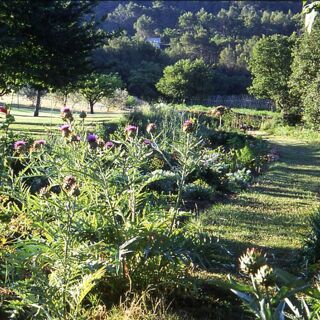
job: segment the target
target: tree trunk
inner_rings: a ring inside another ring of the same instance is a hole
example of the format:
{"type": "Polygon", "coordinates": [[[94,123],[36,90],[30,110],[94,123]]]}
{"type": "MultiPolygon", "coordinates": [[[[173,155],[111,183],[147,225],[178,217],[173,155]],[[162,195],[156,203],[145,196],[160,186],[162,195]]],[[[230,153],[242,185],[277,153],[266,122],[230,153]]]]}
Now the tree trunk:
{"type": "Polygon", "coordinates": [[[35,104],[34,117],[35,117],[39,116],[39,112],[41,104],[41,90],[37,90],[36,105],[35,104]]]}
{"type": "Polygon", "coordinates": [[[63,96],[63,106],[66,107],[68,99],[68,95],[66,92],[63,96]]]}
{"type": "Polygon", "coordinates": [[[89,101],[90,113],[93,114],[94,114],[94,108],[93,110],[94,104],[94,102],[93,101],[89,101]]]}

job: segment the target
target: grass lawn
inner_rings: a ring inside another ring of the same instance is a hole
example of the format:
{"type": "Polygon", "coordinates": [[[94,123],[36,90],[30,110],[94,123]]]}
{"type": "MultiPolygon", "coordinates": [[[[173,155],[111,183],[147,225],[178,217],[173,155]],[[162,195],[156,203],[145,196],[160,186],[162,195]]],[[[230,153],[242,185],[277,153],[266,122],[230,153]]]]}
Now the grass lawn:
{"type": "MultiPolygon", "coordinates": [[[[37,134],[41,134],[46,131],[57,131],[58,128],[63,122],[60,117],[60,113],[59,109],[55,109],[43,108],[40,112],[38,117],[33,117],[33,108],[25,106],[20,106],[19,108],[15,107],[11,107],[11,113],[15,116],[15,121],[10,128],[17,132],[22,131],[26,133],[37,135],[37,134]]],[[[123,113],[123,111],[104,111],[98,110],[94,115],[88,114],[85,120],[85,126],[92,127],[97,124],[105,122],[117,122],[123,113]]],[[[79,112],[75,112],[74,117],[76,120],[79,119],[79,112]]],[[[1,117],[0,121],[3,121],[1,117]]]]}
{"type": "Polygon", "coordinates": [[[247,247],[262,247],[274,263],[282,267],[292,269],[298,266],[299,254],[309,228],[308,218],[315,208],[320,205],[319,199],[320,193],[320,145],[314,142],[302,142],[294,138],[276,137],[270,137],[269,142],[280,151],[280,160],[272,164],[265,174],[258,177],[251,188],[237,195],[223,203],[217,204],[202,214],[207,229],[212,231],[231,252],[230,261],[237,267],[237,259],[247,247]]]}
{"type": "MultiPolygon", "coordinates": [[[[279,117],[281,113],[272,111],[264,110],[258,110],[247,108],[241,108],[233,107],[231,108],[233,112],[243,114],[255,116],[261,116],[273,118],[274,117],[279,117]]],[[[214,109],[214,107],[208,107],[201,105],[195,105],[187,107],[188,106],[182,105],[176,105],[177,109],[182,110],[189,110],[207,112],[214,109]]]]}
{"type": "Polygon", "coordinates": [[[243,114],[260,116],[273,117],[280,117],[280,113],[278,112],[263,110],[258,110],[246,108],[232,108],[233,111],[237,113],[243,114]]]}

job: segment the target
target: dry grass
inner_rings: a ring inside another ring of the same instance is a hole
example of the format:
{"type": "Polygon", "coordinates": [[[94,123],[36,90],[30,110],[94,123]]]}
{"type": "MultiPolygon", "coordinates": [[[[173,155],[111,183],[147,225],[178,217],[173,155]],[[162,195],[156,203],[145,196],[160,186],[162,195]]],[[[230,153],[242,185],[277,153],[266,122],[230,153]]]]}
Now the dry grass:
{"type": "Polygon", "coordinates": [[[89,316],[88,320],[182,320],[183,318],[177,316],[169,312],[168,307],[165,303],[163,299],[159,298],[156,299],[152,298],[148,292],[144,292],[138,296],[137,294],[132,297],[128,298],[117,306],[108,311],[106,307],[101,306],[92,311],[91,316],[89,316]]]}

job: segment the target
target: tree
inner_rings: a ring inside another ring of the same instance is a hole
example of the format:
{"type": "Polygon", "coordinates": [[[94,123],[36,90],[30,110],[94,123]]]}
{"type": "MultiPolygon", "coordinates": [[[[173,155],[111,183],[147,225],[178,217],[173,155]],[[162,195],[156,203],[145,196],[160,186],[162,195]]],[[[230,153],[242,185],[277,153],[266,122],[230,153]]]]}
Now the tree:
{"type": "Polygon", "coordinates": [[[290,86],[291,92],[298,100],[303,100],[305,95],[306,95],[310,85],[317,77],[320,71],[320,23],[315,23],[311,32],[310,33],[306,32],[303,35],[299,40],[298,44],[293,52],[292,73],[290,80],[290,86]]]}
{"type": "Polygon", "coordinates": [[[203,60],[199,59],[192,61],[188,59],[178,61],[175,65],[168,66],[164,69],[163,76],[156,85],[157,89],[164,95],[178,101],[187,101],[194,97],[204,97],[210,93],[212,76],[209,66],[205,64],[203,60]]]}
{"type": "Polygon", "coordinates": [[[303,101],[303,116],[304,120],[307,125],[308,126],[315,130],[320,130],[320,72],[319,72],[317,77],[310,85],[308,89],[308,91],[303,101]]]}
{"type": "Polygon", "coordinates": [[[95,4],[95,1],[76,1],[62,0],[58,1],[52,0],[45,1],[37,0],[14,0],[0,2],[0,66],[5,85],[11,85],[20,86],[29,85],[38,91],[38,95],[34,115],[39,115],[41,92],[46,89],[53,90],[62,90],[76,83],[79,79],[90,71],[90,57],[93,49],[97,47],[102,39],[102,34],[96,29],[96,23],[90,21],[89,16],[95,4]]]}
{"type": "Polygon", "coordinates": [[[229,44],[229,46],[224,48],[220,53],[219,60],[219,65],[223,66],[229,69],[235,69],[237,66],[237,58],[235,50],[229,44]]]}
{"type": "Polygon", "coordinates": [[[278,109],[282,110],[287,107],[289,96],[289,91],[288,82],[291,72],[291,67],[293,40],[288,37],[279,35],[274,35],[261,38],[254,46],[253,49],[252,56],[249,62],[249,68],[252,74],[253,78],[252,86],[249,89],[249,93],[253,94],[259,98],[267,98],[271,99],[275,102],[278,109]]]}
{"type": "Polygon", "coordinates": [[[134,38],[130,38],[123,34],[118,37],[109,40],[107,44],[102,49],[95,52],[94,59],[96,69],[102,73],[107,73],[111,72],[119,74],[125,85],[128,89],[129,93],[141,97],[143,96],[150,97],[157,93],[155,89],[155,85],[161,77],[163,67],[169,64],[169,59],[163,51],[156,48],[150,43],[134,38]],[[138,83],[141,79],[142,83],[138,83]],[[147,88],[147,92],[143,91],[147,88]],[[143,74],[145,72],[149,75],[143,74]],[[148,94],[152,92],[151,96],[148,94]]]}
{"type": "Polygon", "coordinates": [[[299,40],[298,44],[295,48],[293,55],[292,72],[289,83],[290,87],[290,93],[294,98],[296,107],[303,113],[303,117],[307,125],[316,128],[317,124],[319,127],[319,95],[317,91],[319,88],[320,60],[320,49],[319,45],[320,39],[320,24],[317,20],[314,24],[310,33],[306,31],[299,40]]]}
{"type": "Polygon", "coordinates": [[[84,79],[84,80],[79,83],[79,90],[83,97],[88,101],[90,109],[90,113],[93,114],[94,112],[94,106],[97,102],[103,98],[112,96],[112,95],[116,89],[121,88],[122,82],[118,75],[114,74],[103,74],[91,73],[91,74],[84,79]]]}
{"type": "Polygon", "coordinates": [[[136,31],[136,36],[139,38],[144,39],[148,37],[154,36],[155,23],[151,17],[145,15],[141,15],[134,24],[134,28],[136,31]]]}
{"type": "Polygon", "coordinates": [[[158,94],[155,86],[157,82],[158,82],[162,75],[162,67],[160,64],[153,62],[149,62],[143,61],[140,66],[136,69],[131,70],[128,82],[129,83],[128,88],[129,92],[134,95],[140,97],[144,99],[152,99],[156,98],[158,94]]]}

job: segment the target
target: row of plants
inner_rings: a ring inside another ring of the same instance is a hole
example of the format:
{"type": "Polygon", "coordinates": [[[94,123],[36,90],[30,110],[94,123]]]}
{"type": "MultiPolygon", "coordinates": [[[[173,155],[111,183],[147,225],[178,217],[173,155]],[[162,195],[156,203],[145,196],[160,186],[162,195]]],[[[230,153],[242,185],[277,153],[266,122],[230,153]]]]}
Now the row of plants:
{"type": "Polygon", "coordinates": [[[248,185],[254,173],[259,171],[267,159],[267,146],[261,141],[242,134],[213,130],[199,119],[190,119],[187,114],[155,109],[129,114],[116,130],[108,125],[97,128],[95,132],[86,132],[84,111],[77,115],[68,107],[62,108],[61,117],[64,122],[59,128],[60,134],[51,134],[40,140],[24,135],[15,135],[9,128],[14,119],[4,106],[0,110],[4,120],[1,124],[0,199],[0,303],[1,317],[11,319],[93,319],[101,308],[109,308],[128,292],[140,292],[151,287],[165,295],[196,291],[191,275],[192,270],[209,266],[215,263],[216,253],[224,250],[210,233],[206,232],[188,204],[203,200],[213,202],[215,198],[227,192],[240,190],[248,185]]]}

